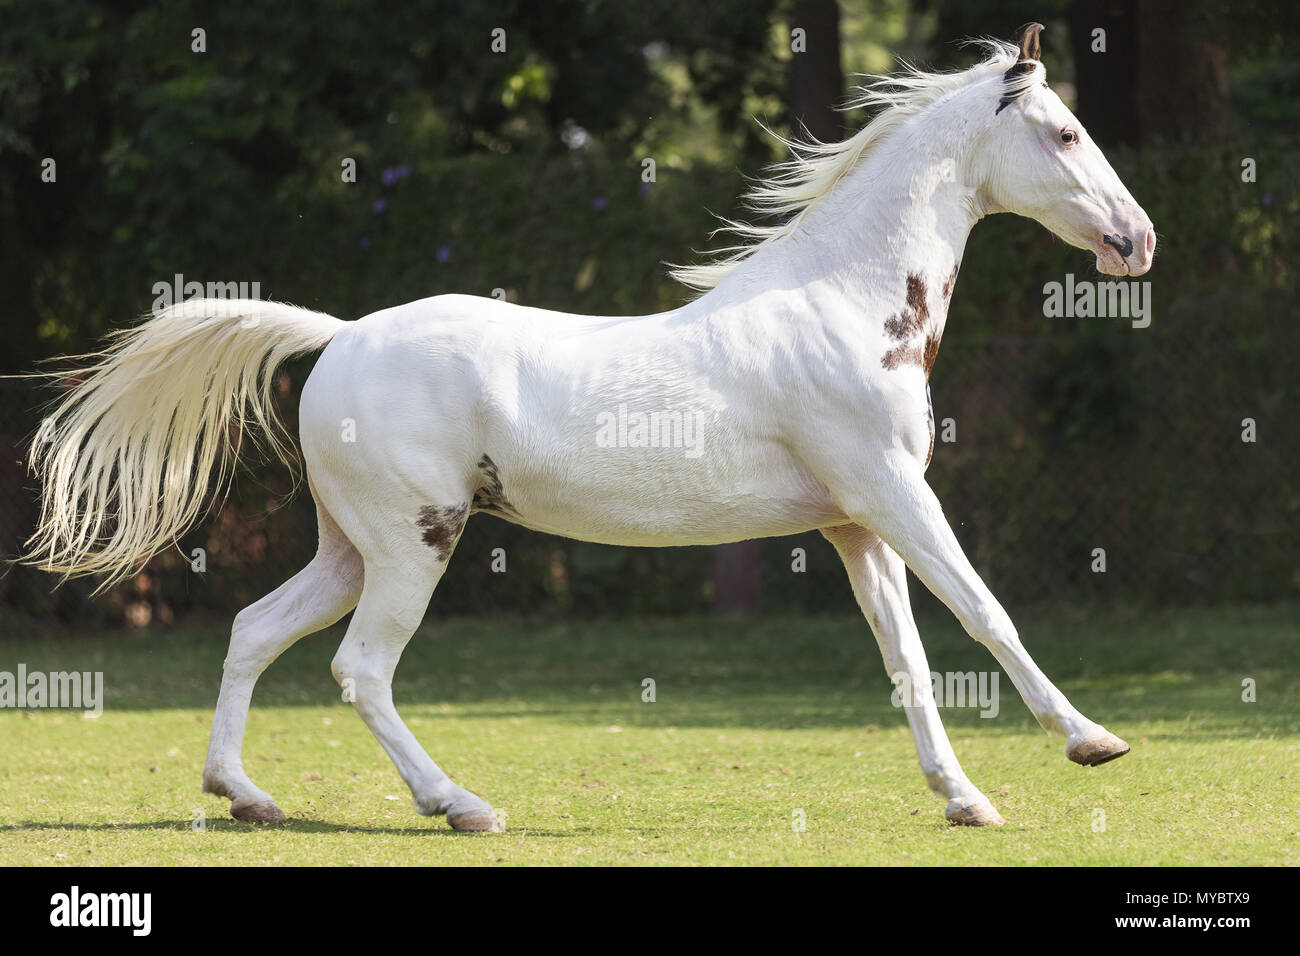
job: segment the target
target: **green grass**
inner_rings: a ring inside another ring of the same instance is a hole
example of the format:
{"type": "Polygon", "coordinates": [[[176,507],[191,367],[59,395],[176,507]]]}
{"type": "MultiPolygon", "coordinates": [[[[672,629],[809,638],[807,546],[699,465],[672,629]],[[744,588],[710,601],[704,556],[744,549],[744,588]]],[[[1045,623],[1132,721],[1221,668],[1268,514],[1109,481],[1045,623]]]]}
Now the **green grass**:
{"type": "MultiPolygon", "coordinates": [[[[1001,830],[949,828],[942,801],[926,791],[902,712],[893,708],[877,650],[861,619],[674,620],[526,623],[515,620],[428,621],[406,652],[395,688],[398,707],[444,770],[505,812],[509,831],[501,836],[455,834],[442,819],[418,817],[391,762],[341,697],[327,670],[341,629],[307,638],[272,666],[258,686],[244,753],[247,771],[291,817],[282,827],[241,824],[227,816],[227,802],[198,792],[227,628],[195,626],[138,634],[0,642],[0,670],[103,670],[108,702],[98,720],[67,711],[0,711],[0,864],[86,865],[385,864],[1296,864],[1300,859],[1300,689],[1298,608],[1019,616],[1024,643],[1077,707],[1129,741],[1134,750],[1121,760],[1089,770],[1067,762],[1062,741],[1041,733],[1003,674],[1000,716],[982,720],[973,709],[944,709],[944,719],[965,771],[1008,819],[1001,830]],[[1258,703],[1240,700],[1245,677],[1257,681],[1258,703]],[[641,702],[644,677],[656,680],[656,702],[641,702]],[[201,810],[208,829],[196,833],[189,822],[201,810]],[[806,815],[805,833],[791,827],[797,809],[806,815]]],[[[921,623],[933,670],[988,670],[993,659],[947,619],[921,623]]]]}

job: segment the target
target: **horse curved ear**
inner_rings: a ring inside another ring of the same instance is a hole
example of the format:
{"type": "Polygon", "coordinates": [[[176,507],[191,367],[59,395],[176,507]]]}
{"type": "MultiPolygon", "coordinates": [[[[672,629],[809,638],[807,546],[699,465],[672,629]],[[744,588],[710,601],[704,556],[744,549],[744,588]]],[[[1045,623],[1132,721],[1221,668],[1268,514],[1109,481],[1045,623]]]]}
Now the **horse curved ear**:
{"type": "Polygon", "coordinates": [[[1046,28],[1039,22],[1030,22],[1023,25],[1017,30],[1015,39],[1019,49],[1019,60],[1026,60],[1041,61],[1041,53],[1040,34],[1046,28]]]}
{"type": "MultiPolygon", "coordinates": [[[[1040,34],[1045,28],[1040,22],[1029,22],[1019,28],[1015,37],[1019,50],[1018,59],[1004,74],[1004,80],[1009,86],[1016,77],[1033,72],[1035,68],[1034,64],[1040,62],[1041,51],[1040,34]]],[[[995,114],[999,114],[1019,96],[1023,89],[1003,94],[995,114]]]]}

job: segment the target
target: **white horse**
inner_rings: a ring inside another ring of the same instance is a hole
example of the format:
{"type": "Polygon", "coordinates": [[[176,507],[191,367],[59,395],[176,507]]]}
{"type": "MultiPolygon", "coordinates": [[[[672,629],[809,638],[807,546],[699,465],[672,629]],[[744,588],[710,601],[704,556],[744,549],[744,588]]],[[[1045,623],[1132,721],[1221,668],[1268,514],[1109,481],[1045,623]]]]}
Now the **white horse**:
{"type": "MultiPolygon", "coordinates": [[[[299,435],[319,522],[319,551],[305,569],[235,618],[204,773],[205,790],[231,798],[234,817],[279,822],[285,816],[242,768],[241,751],[252,690],[261,672],[294,642],[355,610],[331,669],[410,787],[418,813],[446,815],[455,830],[499,830],[491,805],[451,781],[422,748],[394,709],[390,681],[470,515],[479,512],[569,538],[626,546],[707,545],[819,529],[839,551],[893,680],[928,688],[929,669],[905,591],[909,566],[1000,663],[1043,728],[1065,737],[1068,759],[1090,766],[1120,756],[1129,746],[1076,710],[1031,660],[1010,619],[966,559],[923,475],[934,444],[927,385],[967,237],[979,218],[1005,210],[1035,219],[1071,245],[1094,252],[1098,270],[1110,275],[1142,275],[1156,246],[1152,224],[1072,114],[1046,85],[1035,24],[1021,29],[1018,46],[986,40],[988,59],[963,73],[906,72],[865,87],[860,102],[881,108],[871,124],[842,143],[804,146],[756,190],[757,205],[788,217],[779,227],[738,227],[750,240],[713,264],[676,270],[679,278],[706,293],[671,313],[632,317],[581,317],[462,295],[439,295],[347,322],[289,305],[254,300],[192,300],[160,311],[101,352],[36,434],[32,465],[44,479],[42,517],[26,559],[63,574],[99,573],[116,582],[195,523],[206,507],[209,474],[224,488],[244,430],[275,434],[268,388],[277,364],[292,355],[324,350],[302,392],[299,435]],[[685,420],[699,423],[691,443],[672,428],[685,420]]],[[[1000,825],[1002,817],[959,766],[931,696],[920,692],[905,707],[925,777],[955,824],[1000,825]]]]}

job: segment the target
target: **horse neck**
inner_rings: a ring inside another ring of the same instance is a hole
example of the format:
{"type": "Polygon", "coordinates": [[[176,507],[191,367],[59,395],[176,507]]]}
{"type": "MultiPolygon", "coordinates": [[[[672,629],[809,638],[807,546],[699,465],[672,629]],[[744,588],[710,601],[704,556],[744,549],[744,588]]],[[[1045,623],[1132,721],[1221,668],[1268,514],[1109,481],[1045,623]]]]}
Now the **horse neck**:
{"type": "Polygon", "coordinates": [[[828,274],[836,276],[847,292],[868,301],[879,295],[891,296],[891,290],[908,276],[919,275],[936,291],[952,276],[961,259],[969,233],[980,216],[976,191],[965,184],[963,158],[953,156],[946,130],[917,122],[924,117],[917,117],[864,159],[826,199],[828,210],[835,206],[826,223],[819,222],[818,210],[810,208],[806,228],[811,232],[820,229],[841,233],[828,249],[828,274]]]}
{"type": "Polygon", "coordinates": [[[967,184],[968,156],[954,155],[953,144],[969,142],[972,134],[961,103],[953,103],[912,117],[877,145],[824,196],[808,209],[794,233],[740,265],[738,286],[755,292],[755,287],[797,289],[821,315],[854,314],[854,321],[882,326],[920,280],[926,290],[930,316],[941,334],[956,274],[970,230],[983,214],[977,190],[967,184]]]}

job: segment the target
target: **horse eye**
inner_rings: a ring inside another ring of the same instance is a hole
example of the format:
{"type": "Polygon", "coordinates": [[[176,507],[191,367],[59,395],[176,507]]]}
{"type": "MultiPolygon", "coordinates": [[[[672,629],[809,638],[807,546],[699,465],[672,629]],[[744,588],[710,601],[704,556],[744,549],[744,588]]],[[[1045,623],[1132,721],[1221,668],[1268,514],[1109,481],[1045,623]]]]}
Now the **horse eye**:
{"type": "Polygon", "coordinates": [[[1076,141],[1077,137],[1073,131],[1067,129],[1061,132],[1060,137],[1061,142],[1066,145],[1071,145],[1076,141]]]}

